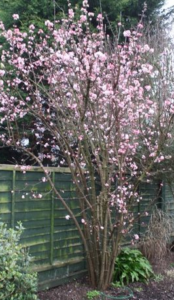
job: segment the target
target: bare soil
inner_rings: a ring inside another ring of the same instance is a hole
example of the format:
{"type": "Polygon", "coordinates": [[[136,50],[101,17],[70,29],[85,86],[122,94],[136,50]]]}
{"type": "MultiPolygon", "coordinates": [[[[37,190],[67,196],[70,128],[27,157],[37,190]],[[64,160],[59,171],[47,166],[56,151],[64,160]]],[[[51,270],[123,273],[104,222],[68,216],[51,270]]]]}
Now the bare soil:
{"type": "MultiPolygon", "coordinates": [[[[128,286],[131,290],[133,292],[133,296],[128,299],[133,300],[174,300],[174,252],[169,252],[167,256],[159,261],[151,262],[155,273],[156,273],[156,280],[151,280],[147,283],[139,283],[139,282],[131,284],[128,286]]],[[[51,289],[47,291],[39,292],[38,296],[40,300],[88,300],[87,295],[86,295],[88,291],[93,290],[89,285],[87,277],[82,279],[51,289]]],[[[128,295],[128,292],[124,291],[120,291],[117,287],[111,290],[109,288],[107,292],[114,295],[116,297],[123,295],[128,295]]]]}

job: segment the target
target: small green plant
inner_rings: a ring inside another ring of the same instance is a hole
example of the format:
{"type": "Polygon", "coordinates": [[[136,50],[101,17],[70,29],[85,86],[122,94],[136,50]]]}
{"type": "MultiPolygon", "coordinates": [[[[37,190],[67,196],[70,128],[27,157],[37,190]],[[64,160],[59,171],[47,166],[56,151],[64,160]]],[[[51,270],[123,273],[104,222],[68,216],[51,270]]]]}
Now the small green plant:
{"type": "Polygon", "coordinates": [[[21,223],[19,223],[15,230],[11,229],[8,229],[4,223],[0,223],[0,300],[36,300],[37,298],[36,294],[37,288],[37,277],[35,273],[30,273],[29,267],[30,261],[30,257],[25,249],[19,244],[19,240],[23,230],[21,223]]]}
{"type": "Polygon", "coordinates": [[[127,284],[131,282],[137,281],[144,282],[154,275],[152,268],[149,262],[142,254],[139,250],[135,249],[126,248],[120,251],[120,253],[116,259],[115,264],[115,268],[113,277],[113,281],[115,282],[119,282],[122,286],[126,283],[127,284]]]}
{"type": "Polygon", "coordinates": [[[87,294],[87,298],[90,300],[91,300],[99,296],[100,296],[100,292],[96,290],[91,290],[93,291],[88,291],[87,294]]]}
{"type": "Polygon", "coordinates": [[[111,286],[115,288],[121,288],[122,286],[122,284],[118,281],[116,282],[112,282],[111,286]]]}

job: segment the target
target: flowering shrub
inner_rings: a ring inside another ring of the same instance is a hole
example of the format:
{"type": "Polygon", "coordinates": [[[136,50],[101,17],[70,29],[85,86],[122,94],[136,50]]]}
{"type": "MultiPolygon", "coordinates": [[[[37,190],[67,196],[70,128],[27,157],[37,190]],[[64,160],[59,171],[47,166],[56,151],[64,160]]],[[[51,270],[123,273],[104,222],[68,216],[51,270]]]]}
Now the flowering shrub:
{"type": "MultiPolygon", "coordinates": [[[[80,15],[77,19],[74,12],[69,6],[69,16],[61,21],[50,22],[48,19],[45,23],[45,32],[41,30],[37,31],[31,24],[27,32],[22,32],[16,27],[12,30],[5,30],[3,24],[1,34],[9,45],[8,50],[3,49],[1,59],[4,66],[0,72],[0,109],[2,130],[0,135],[1,145],[10,146],[26,154],[38,163],[45,172],[45,178],[50,184],[56,198],[60,200],[68,212],[65,216],[68,223],[71,218],[75,223],[83,241],[87,259],[89,275],[92,285],[100,289],[105,289],[111,282],[116,258],[122,237],[130,233],[134,222],[138,217],[133,212],[133,207],[142,200],[139,190],[139,186],[142,181],[150,181],[156,170],[160,172],[167,172],[166,163],[171,161],[171,145],[174,141],[174,102],[173,71],[171,55],[165,49],[159,54],[142,39],[143,31],[143,23],[139,23],[136,29],[124,31],[125,43],[119,43],[118,37],[110,41],[104,30],[102,14],[98,15],[96,21],[98,25],[95,32],[91,30],[90,21],[93,16],[88,10],[88,2],[84,0],[80,15]],[[50,160],[60,167],[66,165],[70,168],[71,173],[76,189],[81,210],[80,216],[74,214],[68,201],[64,200],[59,186],[55,186],[49,173],[44,169],[44,160],[50,160]],[[38,153],[38,147],[44,151],[38,153]],[[79,226],[79,217],[81,221],[79,226]]],[[[134,239],[139,237],[135,234],[134,239]]]]}
{"type": "Polygon", "coordinates": [[[18,244],[23,228],[21,224],[19,224],[16,230],[11,229],[7,229],[7,227],[4,223],[0,223],[0,299],[5,300],[37,300],[36,292],[37,290],[37,275],[34,273],[30,273],[29,265],[30,259],[29,255],[26,251],[22,246],[18,244]]]}

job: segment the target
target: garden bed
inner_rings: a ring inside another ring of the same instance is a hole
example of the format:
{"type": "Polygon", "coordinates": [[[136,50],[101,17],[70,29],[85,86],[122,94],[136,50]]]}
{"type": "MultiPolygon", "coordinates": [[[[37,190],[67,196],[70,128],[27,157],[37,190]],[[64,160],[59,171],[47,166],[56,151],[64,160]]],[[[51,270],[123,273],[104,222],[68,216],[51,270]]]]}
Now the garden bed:
{"type": "MultiPolygon", "coordinates": [[[[156,276],[155,280],[152,280],[147,283],[134,283],[129,285],[132,291],[134,296],[129,299],[134,300],[167,300],[174,299],[174,253],[169,253],[163,260],[152,262],[153,268],[155,272],[156,276]]],[[[42,300],[88,300],[86,295],[88,291],[93,290],[89,286],[87,278],[83,278],[82,280],[75,281],[68,284],[64,285],[45,291],[38,293],[39,299],[42,300]]],[[[117,289],[115,289],[115,292],[120,291],[117,289]]]]}

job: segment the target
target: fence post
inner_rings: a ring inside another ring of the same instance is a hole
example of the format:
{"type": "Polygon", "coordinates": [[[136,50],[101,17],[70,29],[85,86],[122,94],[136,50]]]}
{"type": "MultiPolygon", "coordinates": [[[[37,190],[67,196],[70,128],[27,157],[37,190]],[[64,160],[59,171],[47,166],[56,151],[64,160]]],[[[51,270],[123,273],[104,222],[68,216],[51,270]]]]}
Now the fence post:
{"type": "Polygon", "coordinates": [[[11,213],[11,227],[14,228],[15,218],[15,188],[16,174],[16,170],[13,170],[13,174],[12,185],[12,198],[11,213]]]}
{"type": "MultiPolygon", "coordinates": [[[[53,264],[54,256],[54,213],[55,203],[54,205],[55,194],[53,190],[52,189],[51,198],[51,220],[50,241],[50,261],[51,265],[53,264]]],[[[55,182],[55,172],[52,172],[52,180],[54,184],[55,182]]]]}

